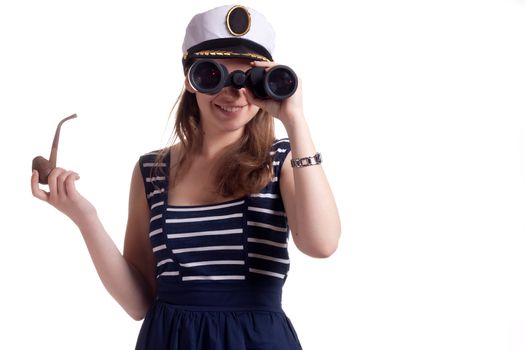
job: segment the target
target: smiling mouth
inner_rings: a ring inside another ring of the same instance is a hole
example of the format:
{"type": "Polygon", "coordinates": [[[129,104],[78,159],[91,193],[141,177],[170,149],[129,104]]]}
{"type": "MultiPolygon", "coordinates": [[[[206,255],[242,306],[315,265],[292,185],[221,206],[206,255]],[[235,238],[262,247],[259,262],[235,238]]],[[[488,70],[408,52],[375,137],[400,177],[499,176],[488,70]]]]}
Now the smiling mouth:
{"type": "Polygon", "coordinates": [[[216,105],[218,108],[226,112],[236,112],[240,110],[246,106],[247,105],[241,106],[228,106],[216,105]]]}

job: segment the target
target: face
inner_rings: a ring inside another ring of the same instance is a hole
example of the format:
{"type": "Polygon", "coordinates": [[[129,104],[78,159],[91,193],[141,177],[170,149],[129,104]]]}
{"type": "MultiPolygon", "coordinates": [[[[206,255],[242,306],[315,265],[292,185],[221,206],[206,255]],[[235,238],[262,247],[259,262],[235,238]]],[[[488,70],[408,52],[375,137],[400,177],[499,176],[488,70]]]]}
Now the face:
{"type": "MultiPolygon", "coordinates": [[[[212,95],[205,94],[194,91],[186,81],[186,87],[190,92],[195,93],[201,116],[201,124],[205,133],[242,131],[245,125],[256,115],[259,110],[257,106],[249,103],[243,93],[244,88],[239,90],[232,87],[225,87],[219,93],[212,95]]],[[[220,59],[216,61],[227,68],[228,72],[232,72],[236,70],[246,71],[251,68],[249,60],[243,59],[220,59]]]]}

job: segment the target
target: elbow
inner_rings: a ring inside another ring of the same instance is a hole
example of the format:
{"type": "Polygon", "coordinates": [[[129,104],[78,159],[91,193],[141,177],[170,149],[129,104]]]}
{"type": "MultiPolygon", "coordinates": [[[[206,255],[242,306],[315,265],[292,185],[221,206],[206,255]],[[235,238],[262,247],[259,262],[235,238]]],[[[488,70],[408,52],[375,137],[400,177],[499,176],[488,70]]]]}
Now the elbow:
{"type": "Polygon", "coordinates": [[[293,234],[294,241],[299,250],[310,257],[319,258],[327,258],[333,255],[337,249],[341,232],[340,227],[333,227],[329,229],[321,228],[317,230],[311,230],[299,231],[300,233],[293,234]]]}
{"type": "Polygon", "coordinates": [[[146,315],[146,312],[128,312],[128,314],[132,319],[136,321],[140,321],[144,319],[146,315]]]}
{"type": "Polygon", "coordinates": [[[337,242],[333,244],[327,244],[322,247],[318,247],[314,253],[309,255],[313,256],[312,257],[324,259],[329,257],[333,255],[337,249],[338,245],[337,242]]]}
{"type": "Polygon", "coordinates": [[[338,247],[341,234],[341,228],[339,223],[338,227],[332,230],[330,235],[326,235],[330,238],[325,241],[324,244],[320,244],[319,255],[316,257],[321,258],[327,258],[333,255],[336,251],[338,247]]]}
{"type": "Polygon", "coordinates": [[[311,256],[318,258],[327,258],[333,255],[336,251],[338,247],[341,233],[340,226],[329,231],[325,231],[324,235],[324,239],[316,244],[315,250],[315,254],[311,256]]]}
{"type": "Polygon", "coordinates": [[[134,320],[136,321],[140,321],[144,319],[151,305],[152,304],[144,304],[142,305],[130,308],[125,308],[125,310],[130,317],[134,320]]]}
{"type": "Polygon", "coordinates": [[[142,295],[141,300],[137,300],[133,303],[127,304],[127,307],[124,307],[125,310],[132,319],[136,321],[140,321],[144,319],[155,301],[155,298],[151,296],[155,293],[153,292],[148,295],[142,295]]]}
{"type": "Polygon", "coordinates": [[[338,239],[333,241],[329,242],[318,243],[314,245],[298,246],[299,250],[301,250],[305,254],[311,257],[324,259],[329,257],[334,254],[338,247],[338,239]]]}
{"type": "Polygon", "coordinates": [[[338,247],[341,234],[341,227],[339,221],[337,220],[329,225],[325,225],[314,228],[309,227],[302,231],[302,234],[295,234],[294,239],[298,247],[302,252],[311,257],[324,259],[332,256],[336,251],[338,247]]]}
{"type": "Polygon", "coordinates": [[[132,319],[136,321],[140,321],[144,319],[145,317],[145,313],[129,313],[129,314],[132,318],[132,319]]]}

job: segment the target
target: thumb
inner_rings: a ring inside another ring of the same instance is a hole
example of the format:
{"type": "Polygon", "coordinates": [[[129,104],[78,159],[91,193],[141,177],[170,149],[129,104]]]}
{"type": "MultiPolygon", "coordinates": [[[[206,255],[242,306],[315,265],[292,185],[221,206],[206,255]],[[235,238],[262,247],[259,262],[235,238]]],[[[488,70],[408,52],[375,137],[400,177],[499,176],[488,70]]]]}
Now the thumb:
{"type": "Polygon", "coordinates": [[[33,170],[31,178],[31,188],[33,196],[39,199],[44,201],[48,201],[49,195],[49,193],[40,189],[38,179],[39,175],[37,170],[33,170]]]}

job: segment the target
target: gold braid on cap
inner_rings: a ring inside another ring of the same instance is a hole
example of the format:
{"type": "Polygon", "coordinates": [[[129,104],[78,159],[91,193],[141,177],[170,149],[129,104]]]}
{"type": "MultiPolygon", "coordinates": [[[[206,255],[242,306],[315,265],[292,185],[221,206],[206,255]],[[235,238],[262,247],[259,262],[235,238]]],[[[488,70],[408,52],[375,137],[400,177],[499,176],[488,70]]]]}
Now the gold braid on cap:
{"type": "MultiPolygon", "coordinates": [[[[196,52],[190,54],[193,56],[203,56],[220,57],[224,58],[225,57],[231,57],[242,56],[262,61],[270,62],[271,61],[267,58],[265,56],[253,53],[241,53],[229,51],[215,50],[204,50],[196,52]]],[[[186,59],[188,55],[187,52],[184,56],[184,59],[186,59]]]]}

